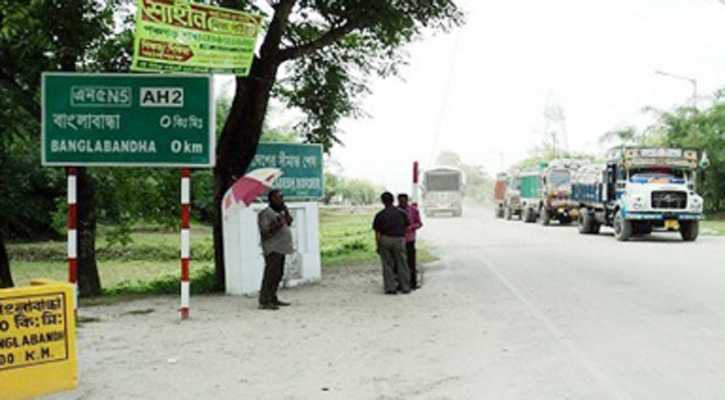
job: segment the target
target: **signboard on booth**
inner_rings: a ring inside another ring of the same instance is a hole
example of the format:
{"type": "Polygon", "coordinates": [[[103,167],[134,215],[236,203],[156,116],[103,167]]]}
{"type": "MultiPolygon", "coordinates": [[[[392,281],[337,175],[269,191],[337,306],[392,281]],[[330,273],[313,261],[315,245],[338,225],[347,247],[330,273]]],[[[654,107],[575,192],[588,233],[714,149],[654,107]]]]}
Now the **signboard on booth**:
{"type": "Polygon", "coordinates": [[[260,143],[253,161],[248,170],[252,171],[259,168],[278,168],[282,170],[282,176],[275,181],[273,188],[281,190],[286,199],[318,199],[324,196],[324,178],[322,166],[322,146],[318,144],[274,143],[260,143]]]}
{"type": "Polygon", "coordinates": [[[228,73],[247,77],[253,60],[256,40],[261,28],[262,16],[230,9],[210,6],[179,0],[137,0],[136,32],[134,45],[132,69],[144,71],[170,71],[204,73],[228,73]]]}
{"type": "Polygon", "coordinates": [[[0,391],[3,399],[23,399],[74,388],[77,384],[76,344],[74,310],[72,302],[73,296],[73,288],[71,284],[46,281],[33,281],[30,287],[7,289],[0,289],[0,391]]]}
{"type": "Polygon", "coordinates": [[[215,161],[214,150],[215,109],[211,76],[130,74],[98,74],[44,73],[43,77],[42,124],[42,164],[48,166],[140,166],[163,167],[212,167],[215,161]]]}

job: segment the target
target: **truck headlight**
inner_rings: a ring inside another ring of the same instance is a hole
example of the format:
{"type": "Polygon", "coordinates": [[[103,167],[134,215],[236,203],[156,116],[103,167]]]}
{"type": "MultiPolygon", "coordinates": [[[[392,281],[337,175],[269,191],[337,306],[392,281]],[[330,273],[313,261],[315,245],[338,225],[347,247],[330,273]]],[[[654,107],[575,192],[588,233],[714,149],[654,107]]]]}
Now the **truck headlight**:
{"type": "Polygon", "coordinates": [[[690,203],[689,201],[690,206],[690,210],[696,212],[702,212],[703,208],[703,199],[699,196],[695,195],[690,197],[690,203]]]}
{"type": "Polygon", "coordinates": [[[632,209],[635,210],[641,210],[645,208],[646,206],[645,202],[642,196],[631,196],[630,199],[630,204],[632,209]]]}

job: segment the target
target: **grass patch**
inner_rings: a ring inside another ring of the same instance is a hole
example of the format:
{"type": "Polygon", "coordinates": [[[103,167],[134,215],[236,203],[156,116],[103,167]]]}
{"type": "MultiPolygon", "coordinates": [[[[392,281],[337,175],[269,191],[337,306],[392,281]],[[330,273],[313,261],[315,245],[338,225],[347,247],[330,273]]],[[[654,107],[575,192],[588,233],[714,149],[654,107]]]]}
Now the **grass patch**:
{"type": "Polygon", "coordinates": [[[98,317],[81,316],[79,315],[76,322],[79,324],[92,323],[99,322],[102,320],[98,317]]]}
{"type": "MultiPolygon", "coordinates": [[[[125,294],[145,295],[170,294],[179,294],[181,289],[180,274],[165,274],[149,280],[125,280],[107,289],[104,289],[104,295],[109,295],[113,296],[125,294]]],[[[192,294],[208,294],[214,292],[215,277],[213,266],[207,266],[191,270],[190,279],[190,288],[192,294]]]]}
{"type": "MultiPolygon", "coordinates": [[[[132,242],[127,245],[109,245],[106,235],[109,227],[99,227],[97,242],[97,260],[100,277],[104,288],[104,296],[91,299],[80,299],[82,306],[91,306],[129,300],[149,295],[169,294],[177,296],[180,292],[180,235],[178,231],[146,225],[134,226],[131,234],[132,242]]],[[[320,209],[321,254],[323,267],[361,263],[379,262],[372,229],[372,221],[377,210],[361,209],[320,209]]],[[[42,278],[63,281],[67,279],[66,242],[42,242],[38,243],[7,243],[14,278],[17,286],[27,286],[31,279],[42,278]]],[[[191,289],[193,294],[212,293],[214,287],[213,240],[211,227],[198,225],[192,229],[191,242],[191,289]]],[[[418,242],[418,261],[424,263],[435,260],[425,243],[418,242]]]]}
{"type": "MultiPolygon", "coordinates": [[[[131,234],[132,243],[126,246],[118,245],[110,245],[106,236],[102,233],[106,229],[99,229],[96,250],[96,262],[109,261],[113,262],[150,260],[159,261],[171,261],[179,259],[180,235],[178,231],[163,230],[153,231],[146,229],[131,234]]],[[[7,244],[8,255],[12,261],[33,262],[37,261],[48,262],[64,262],[66,258],[66,241],[51,241],[49,242],[25,243],[11,243],[7,244]]],[[[212,232],[211,228],[203,226],[192,230],[190,238],[192,258],[197,261],[212,261],[214,256],[212,232]]]]}
{"type": "Polygon", "coordinates": [[[374,232],[372,230],[372,221],[375,215],[375,211],[353,209],[331,210],[321,209],[320,214],[320,236],[322,265],[327,266],[375,261],[378,257],[375,248],[374,232]]]}
{"type": "Polygon", "coordinates": [[[703,234],[716,235],[720,236],[721,235],[725,235],[725,220],[707,220],[705,221],[701,221],[700,229],[703,234]]]}

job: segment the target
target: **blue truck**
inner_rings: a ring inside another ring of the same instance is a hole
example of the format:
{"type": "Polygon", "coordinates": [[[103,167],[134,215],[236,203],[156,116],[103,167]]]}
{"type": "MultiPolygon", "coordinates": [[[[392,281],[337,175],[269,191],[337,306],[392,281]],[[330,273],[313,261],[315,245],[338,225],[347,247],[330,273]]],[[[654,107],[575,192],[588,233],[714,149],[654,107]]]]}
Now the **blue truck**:
{"type": "Polygon", "coordinates": [[[678,231],[684,241],[695,241],[699,233],[699,220],[703,219],[704,199],[695,192],[699,158],[698,150],[692,149],[640,147],[618,147],[609,151],[607,163],[583,166],[573,175],[572,198],[579,203],[579,232],[583,234],[597,234],[602,225],[613,227],[615,238],[619,241],[626,241],[635,236],[649,234],[655,229],[678,231]]]}

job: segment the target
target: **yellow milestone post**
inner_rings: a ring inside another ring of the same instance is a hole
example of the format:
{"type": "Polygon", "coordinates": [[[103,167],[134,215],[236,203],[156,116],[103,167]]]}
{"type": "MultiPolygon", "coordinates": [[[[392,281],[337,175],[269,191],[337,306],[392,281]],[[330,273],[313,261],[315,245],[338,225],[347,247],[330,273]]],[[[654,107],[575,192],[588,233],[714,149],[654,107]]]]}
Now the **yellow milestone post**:
{"type": "Polygon", "coordinates": [[[72,284],[42,280],[33,280],[30,287],[7,289],[0,289],[0,397],[4,400],[20,400],[64,390],[74,389],[77,385],[77,372],[76,339],[73,298],[73,288],[72,284]]]}

